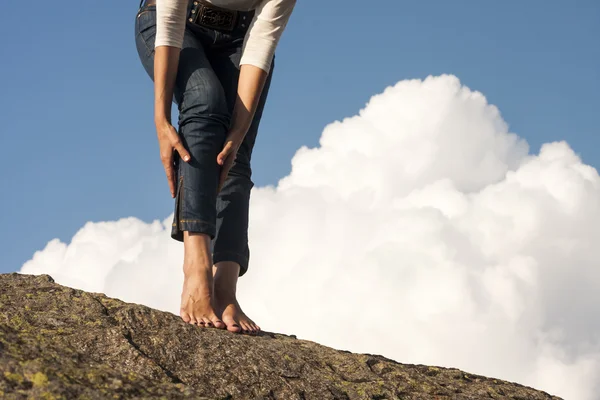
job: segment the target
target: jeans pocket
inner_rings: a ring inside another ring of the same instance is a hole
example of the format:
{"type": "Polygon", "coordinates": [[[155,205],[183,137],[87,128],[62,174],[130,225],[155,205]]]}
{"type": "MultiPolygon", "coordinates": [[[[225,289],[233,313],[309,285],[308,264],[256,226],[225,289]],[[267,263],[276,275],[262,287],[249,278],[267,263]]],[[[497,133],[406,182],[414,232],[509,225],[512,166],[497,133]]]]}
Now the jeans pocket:
{"type": "Polygon", "coordinates": [[[147,56],[153,55],[156,32],[156,12],[155,5],[141,7],[136,16],[135,30],[136,36],[136,42],[142,42],[138,44],[138,52],[143,42],[147,52],[147,56]]]}
{"type": "Polygon", "coordinates": [[[149,12],[155,12],[156,10],[156,5],[152,4],[154,5],[146,5],[139,8],[137,13],[136,18],[140,18],[141,15],[146,13],[149,12]]]}

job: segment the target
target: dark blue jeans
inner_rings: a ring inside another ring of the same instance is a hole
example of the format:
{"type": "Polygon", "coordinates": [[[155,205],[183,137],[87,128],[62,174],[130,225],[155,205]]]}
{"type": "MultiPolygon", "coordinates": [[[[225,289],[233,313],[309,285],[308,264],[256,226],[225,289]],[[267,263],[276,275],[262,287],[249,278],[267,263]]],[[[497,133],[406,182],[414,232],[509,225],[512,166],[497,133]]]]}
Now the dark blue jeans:
{"type": "MultiPolygon", "coordinates": [[[[174,240],[183,241],[183,231],[200,232],[210,235],[213,262],[233,261],[241,265],[239,277],[246,273],[248,267],[250,252],[248,244],[248,219],[250,192],[254,184],[251,179],[251,155],[269,88],[274,64],[265,84],[254,119],[238,151],[236,159],[220,192],[216,192],[221,169],[216,160],[218,154],[223,148],[230,124],[231,116],[237,95],[237,87],[243,40],[253,12],[245,12],[240,14],[241,22],[233,32],[227,33],[187,23],[174,90],[174,101],[179,108],[178,132],[185,148],[190,152],[191,160],[187,163],[180,160],[179,155],[175,152],[175,170],[177,174],[177,187],[171,235],[174,240]]],[[[153,80],[154,72],[154,43],[156,31],[156,7],[152,5],[140,8],[135,19],[135,37],[138,54],[147,73],[153,80]]]]}

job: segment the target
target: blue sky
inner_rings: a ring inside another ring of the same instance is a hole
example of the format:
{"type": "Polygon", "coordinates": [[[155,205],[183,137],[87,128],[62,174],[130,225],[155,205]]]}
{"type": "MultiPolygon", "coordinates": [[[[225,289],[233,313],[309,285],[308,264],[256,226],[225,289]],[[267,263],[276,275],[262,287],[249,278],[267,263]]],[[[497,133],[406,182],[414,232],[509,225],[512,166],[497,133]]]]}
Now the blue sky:
{"type": "MultiPolygon", "coordinates": [[[[356,114],[372,96],[400,80],[447,73],[456,75],[465,85],[484,94],[490,103],[497,105],[511,130],[527,140],[535,154],[542,143],[565,139],[589,166],[600,167],[600,143],[597,126],[600,94],[600,3],[593,1],[422,1],[418,2],[334,0],[320,2],[300,0],[278,50],[273,85],[253,155],[253,180],[257,186],[275,183],[290,172],[290,159],[300,146],[315,147],[325,124],[356,114]]],[[[138,1],[107,1],[88,4],[67,0],[38,7],[30,2],[6,1],[0,16],[0,38],[4,55],[0,63],[1,185],[0,272],[16,271],[53,237],[66,242],[88,221],[105,221],[133,215],[147,222],[167,217],[174,210],[160,161],[152,117],[152,86],[139,61],[134,45],[133,26],[138,1]]]]}

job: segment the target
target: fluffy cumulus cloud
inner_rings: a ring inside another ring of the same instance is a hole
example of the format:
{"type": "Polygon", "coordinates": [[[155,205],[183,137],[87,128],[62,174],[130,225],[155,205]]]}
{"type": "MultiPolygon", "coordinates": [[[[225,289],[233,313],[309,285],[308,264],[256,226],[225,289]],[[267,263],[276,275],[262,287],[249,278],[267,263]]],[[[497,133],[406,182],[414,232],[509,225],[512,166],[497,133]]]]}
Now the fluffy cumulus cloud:
{"type": "MultiPolygon", "coordinates": [[[[496,107],[487,103],[483,95],[464,86],[453,75],[402,81],[377,95],[355,116],[325,127],[318,148],[300,148],[292,160],[292,171],[275,186],[255,187],[252,192],[250,231],[251,260],[249,272],[240,280],[239,295],[246,311],[266,330],[284,332],[340,349],[381,354],[402,362],[447,366],[518,382],[571,399],[593,400],[600,391],[600,177],[595,169],[583,163],[566,142],[546,143],[537,154],[530,154],[527,143],[509,130],[496,107]]],[[[182,274],[182,245],[169,238],[171,217],[149,224],[133,218],[84,225],[68,245],[54,239],[21,268],[21,273],[50,273],[59,283],[144,304],[178,314],[182,274]]]]}

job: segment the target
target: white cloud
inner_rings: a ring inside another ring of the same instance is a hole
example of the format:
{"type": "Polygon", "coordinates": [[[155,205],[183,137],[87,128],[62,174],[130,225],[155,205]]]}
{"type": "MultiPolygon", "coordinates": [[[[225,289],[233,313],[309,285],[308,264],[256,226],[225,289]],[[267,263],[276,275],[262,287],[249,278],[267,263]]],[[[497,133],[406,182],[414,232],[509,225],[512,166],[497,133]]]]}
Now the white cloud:
{"type": "MultiPolygon", "coordinates": [[[[451,366],[528,385],[571,399],[592,400],[600,390],[600,176],[594,168],[584,164],[565,142],[546,143],[537,155],[528,154],[528,145],[509,130],[496,107],[488,104],[484,96],[461,85],[456,77],[444,76],[400,82],[372,98],[359,115],[326,126],[317,149],[300,148],[292,160],[292,172],[275,186],[254,187],[251,199],[250,241],[251,253],[250,270],[238,283],[244,309],[266,330],[290,333],[337,348],[381,354],[401,362],[451,366]]],[[[181,280],[182,245],[169,238],[171,217],[148,224],[133,218],[85,225],[68,246],[55,239],[23,266],[21,273],[49,273],[60,283],[140,303],[178,314],[181,280]]]]}

